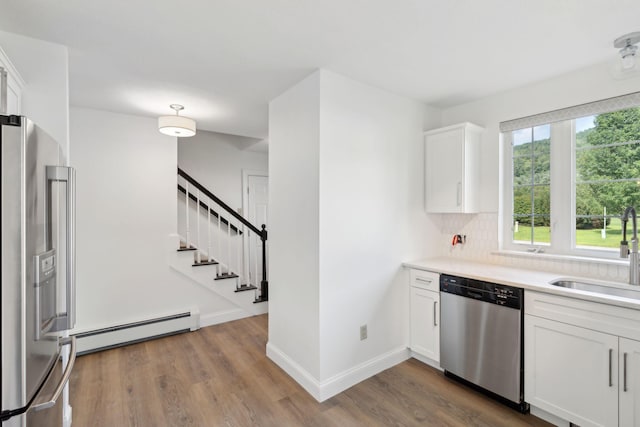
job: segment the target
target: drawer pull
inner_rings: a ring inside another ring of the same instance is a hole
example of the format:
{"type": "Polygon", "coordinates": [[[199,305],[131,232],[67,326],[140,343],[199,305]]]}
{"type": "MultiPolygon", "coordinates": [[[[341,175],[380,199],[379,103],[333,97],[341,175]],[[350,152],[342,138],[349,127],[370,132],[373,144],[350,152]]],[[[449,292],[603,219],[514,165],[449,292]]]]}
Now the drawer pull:
{"type": "Polygon", "coordinates": [[[623,353],[623,391],[626,392],[628,391],[627,386],[627,352],[623,353]]]}
{"type": "Polygon", "coordinates": [[[434,281],[431,279],[427,279],[419,277],[416,277],[416,281],[422,282],[425,283],[430,284],[434,281]]]}
{"type": "Polygon", "coordinates": [[[433,320],[434,326],[438,326],[437,319],[437,301],[434,301],[434,305],[433,314],[434,312],[433,320]]]}
{"type": "Polygon", "coordinates": [[[612,377],[612,359],[613,349],[609,349],[609,387],[611,387],[613,386],[612,377]]]}

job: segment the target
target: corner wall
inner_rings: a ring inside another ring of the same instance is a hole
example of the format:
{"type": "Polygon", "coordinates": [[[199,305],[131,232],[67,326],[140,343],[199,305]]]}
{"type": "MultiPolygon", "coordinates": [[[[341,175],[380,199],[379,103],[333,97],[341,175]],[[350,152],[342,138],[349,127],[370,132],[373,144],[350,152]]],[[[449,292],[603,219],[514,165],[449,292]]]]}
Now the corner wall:
{"type": "Polygon", "coordinates": [[[270,283],[271,287],[268,355],[291,375],[317,399],[321,401],[407,358],[409,297],[406,273],[401,266],[402,261],[429,256],[429,238],[437,231],[423,210],[423,131],[426,116],[433,124],[440,120],[436,110],[427,108],[422,104],[352,80],[321,69],[270,103],[270,283]],[[368,339],[360,341],[360,326],[367,324],[368,339]]]}
{"type": "Polygon", "coordinates": [[[271,102],[269,106],[269,261],[269,340],[266,353],[309,391],[315,389],[320,376],[319,259],[319,151],[320,129],[319,112],[320,90],[320,73],[316,72],[271,102]]]}
{"type": "MultiPolygon", "coordinates": [[[[321,381],[330,383],[344,380],[346,385],[355,378],[348,372],[354,368],[367,371],[366,365],[373,364],[384,369],[406,358],[408,297],[407,281],[400,263],[428,255],[428,237],[435,231],[429,228],[423,209],[423,124],[425,108],[423,104],[323,70],[321,76],[320,205],[320,257],[321,381]],[[368,327],[368,338],[361,342],[359,334],[361,324],[368,327]]],[[[374,368],[365,378],[376,373],[374,368]]]]}

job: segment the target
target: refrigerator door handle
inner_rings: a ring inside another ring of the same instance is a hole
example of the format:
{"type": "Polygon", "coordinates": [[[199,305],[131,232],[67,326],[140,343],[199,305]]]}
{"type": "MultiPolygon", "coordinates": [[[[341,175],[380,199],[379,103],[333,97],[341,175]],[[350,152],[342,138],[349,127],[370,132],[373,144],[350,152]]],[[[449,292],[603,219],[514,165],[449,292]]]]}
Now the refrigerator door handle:
{"type": "Polygon", "coordinates": [[[68,338],[64,338],[60,340],[61,347],[63,346],[70,345],[70,352],[68,361],[64,372],[49,401],[36,404],[31,407],[36,411],[37,411],[49,408],[55,405],[70,377],[76,358],[76,337],[70,337],[68,338]]]}
{"type": "Polygon", "coordinates": [[[48,205],[47,212],[47,220],[48,228],[46,232],[46,237],[48,240],[47,247],[51,249],[52,243],[52,214],[51,210],[52,204],[51,196],[52,192],[51,187],[54,182],[65,182],[67,187],[66,198],[66,301],[65,312],[58,316],[56,323],[52,331],[60,331],[72,329],[75,325],[76,294],[75,279],[75,171],[72,167],[54,166],[47,166],[46,169],[47,180],[45,201],[48,205]]]}

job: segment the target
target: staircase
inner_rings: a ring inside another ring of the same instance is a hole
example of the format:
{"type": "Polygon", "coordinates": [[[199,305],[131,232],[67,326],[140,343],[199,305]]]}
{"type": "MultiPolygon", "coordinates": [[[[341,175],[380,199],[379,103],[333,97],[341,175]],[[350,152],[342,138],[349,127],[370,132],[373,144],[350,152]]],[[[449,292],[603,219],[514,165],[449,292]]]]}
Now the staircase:
{"type": "Polygon", "coordinates": [[[172,268],[235,304],[249,315],[265,313],[267,309],[267,304],[260,304],[268,301],[268,289],[266,256],[267,246],[267,232],[264,224],[259,228],[250,223],[182,169],[178,168],[177,172],[178,220],[178,234],[170,244],[175,245],[169,263],[172,268]]]}

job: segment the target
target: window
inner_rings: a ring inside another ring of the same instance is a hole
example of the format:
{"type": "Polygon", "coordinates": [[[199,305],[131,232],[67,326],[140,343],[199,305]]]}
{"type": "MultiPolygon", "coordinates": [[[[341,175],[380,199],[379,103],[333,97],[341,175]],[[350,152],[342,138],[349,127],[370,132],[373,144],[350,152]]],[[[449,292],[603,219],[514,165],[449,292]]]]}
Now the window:
{"type": "Polygon", "coordinates": [[[514,131],[512,139],[513,189],[513,240],[518,243],[545,244],[550,243],[550,140],[549,136],[550,125],[541,126],[514,131]]]}
{"type": "Polygon", "coordinates": [[[577,247],[593,247],[618,248],[621,240],[621,225],[620,216],[627,206],[635,206],[640,209],[640,136],[640,107],[636,107],[603,114],[576,119],[576,132],[574,157],[576,174],[575,179],[575,219],[576,223],[575,238],[577,247]]]}
{"type": "MultiPolygon", "coordinates": [[[[569,112],[572,117],[554,121],[553,114],[567,116],[567,109],[501,124],[505,164],[504,170],[502,247],[506,249],[541,251],[552,253],[617,258],[622,231],[620,217],[626,206],[635,206],[640,212],[640,107],[636,106],[620,109],[605,108],[603,112],[594,112],[582,105],[569,112]],[[579,116],[578,112],[586,111],[591,114],[579,116]],[[544,118],[549,123],[540,123],[544,118]]],[[[633,94],[635,105],[639,105],[640,94],[633,94]]]]}

